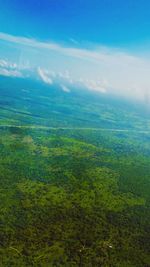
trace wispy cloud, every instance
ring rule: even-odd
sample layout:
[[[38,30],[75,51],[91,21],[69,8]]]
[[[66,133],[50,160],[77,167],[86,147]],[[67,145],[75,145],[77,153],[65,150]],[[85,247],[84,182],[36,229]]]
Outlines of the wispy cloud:
[[[76,45],[79,45],[79,43],[76,39],[72,38],[68,39],[71,40],[69,41]]]
[[[98,62],[103,61],[105,63],[109,62],[107,61],[112,61],[112,62],[117,59],[124,59],[124,64],[128,63],[132,63],[134,61],[140,61],[137,57],[123,53],[123,52],[100,47],[95,50],[82,49],[69,47],[65,47],[59,44],[52,42],[42,42],[35,39],[18,36],[15,36],[8,34],[0,32],[0,40],[1,40],[17,44],[23,46],[29,46],[35,48],[41,49],[45,49],[58,52],[71,57],[79,58],[87,60],[91,60],[100,63]]]
[[[65,85],[61,85],[62,90],[66,93],[69,93],[70,91],[70,89]]]
[[[38,70],[37,69],[39,75],[43,82],[44,82],[51,85],[52,83],[53,85],[53,81],[51,77],[49,76],[47,71],[42,69],[42,68],[39,67]]]

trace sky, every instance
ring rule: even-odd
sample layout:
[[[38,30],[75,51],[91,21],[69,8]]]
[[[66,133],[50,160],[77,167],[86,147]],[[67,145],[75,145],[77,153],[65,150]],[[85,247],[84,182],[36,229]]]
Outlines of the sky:
[[[150,0],[127,0],[125,1],[117,0],[33,0],[0,0],[0,75],[19,77],[33,75],[33,72],[45,82],[51,84],[57,79],[64,83],[71,84],[82,84],[89,89],[96,90],[105,93],[113,92],[125,96],[139,99],[143,101],[147,100],[150,96]]]

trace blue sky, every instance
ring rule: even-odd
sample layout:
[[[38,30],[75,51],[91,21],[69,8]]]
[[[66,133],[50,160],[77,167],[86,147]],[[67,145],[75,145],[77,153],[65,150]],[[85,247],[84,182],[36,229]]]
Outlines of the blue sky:
[[[131,45],[137,45],[149,41],[150,35],[150,1],[148,0],[99,0],[41,0],[0,0],[0,31],[16,35],[30,36],[38,39],[47,41],[48,40],[69,42],[71,37],[81,43],[87,42],[112,46],[122,47],[127,47]]]
[[[25,69],[31,72],[36,69],[37,74],[44,82],[51,83],[57,78],[62,82],[73,83],[82,83],[90,89],[97,90],[104,92],[113,92],[128,96],[136,97],[143,99],[149,95],[150,81],[149,75],[150,71],[150,0],[143,0],[73,0],[0,0],[0,74],[5,75],[17,76],[25,75]]]

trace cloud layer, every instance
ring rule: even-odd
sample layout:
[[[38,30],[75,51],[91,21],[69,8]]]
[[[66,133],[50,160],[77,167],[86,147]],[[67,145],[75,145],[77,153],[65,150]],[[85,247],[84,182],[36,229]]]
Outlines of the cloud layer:
[[[28,62],[28,71],[36,67],[37,69],[37,74],[46,84],[52,84],[55,79],[60,80],[61,84],[63,80],[69,84],[76,83],[83,85],[89,89],[99,91],[104,93],[109,92],[125,96],[144,100],[150,96],[150,59],[143,56],[136,55],[107,47],[95,47],[90,49],[69,47],[59,44],[51,42],[42,42],[34,39],[9,35],[10,34],[0,33],[0,42],[4,43],[3,45],[8,44],[12,44],[21,56],[20,55],[19,60],[16,56],[16,63],[10,63],[10,59],[0,60],[0,75],[15,76],[21,77],[23,74],[23,65],[20,60]],[[2,57],[1,53],[0,57]]]

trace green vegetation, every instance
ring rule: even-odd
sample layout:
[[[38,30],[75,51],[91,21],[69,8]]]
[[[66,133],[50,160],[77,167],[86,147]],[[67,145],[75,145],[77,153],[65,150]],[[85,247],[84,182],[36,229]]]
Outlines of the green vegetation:
[[[0,267],[99,267],[149,267],[150,259],[149,255],[150,201],[150,145],[149,120],[147,114],[139,112],[130,105],[111,99],[109,103],[105,96],[93,97],[90,92],[80,91],[73,91],[70,95],[58,90],[46,87],[32,82],[26,84],[24,80],[11,80],[1,78],[0,82],[2,98],[1,105],[0,136],[0,194],[1,198],[0,205]]]
[[[7,127],[1,130],[1,232],[0,236],[1,244],[1,266],[83,266],[127,266],[148,266],[150,260],[148,253],[149,246],[148,241],[149,216],[148,212],[149,196],[149,189],[150,157],[146,157],[150,152],[147,142],[143,142],[144,147],[140,147],[138,143],[134,141],[135,135],[124,133],[121,139],[118,133],[110,133],[102,131],[82,130],[33,130]]]

